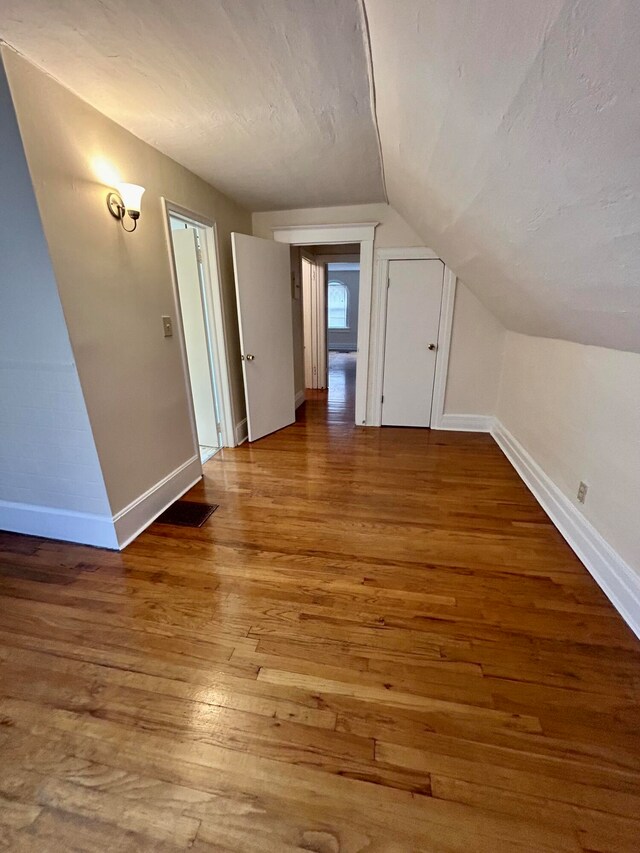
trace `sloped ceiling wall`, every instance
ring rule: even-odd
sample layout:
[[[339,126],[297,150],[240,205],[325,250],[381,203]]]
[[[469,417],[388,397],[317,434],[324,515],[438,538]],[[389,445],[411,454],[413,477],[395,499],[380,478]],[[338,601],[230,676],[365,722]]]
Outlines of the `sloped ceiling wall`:
[[[404,0],[399,4],[381,0],[365,0],[370,30],[378,119],[389,200],[508,328],[528,333],[640,352],[640,4],[632,0],[534,0]]]
[[[209,0],[136,0],[3,0],[0,35],[96,108],[253,210],[308,208],[385,200],[377,136],[371,107],[363,8],[368,18],[379,129],[389,201],[509,329],[640,352],[640,2],[636,0]]]
[[[98,110],[255,212],[261,210],[384,201],[378,143],[372,114],[362,11],[355,0],[92,0],[3,0],[0,18],[0,36]]]

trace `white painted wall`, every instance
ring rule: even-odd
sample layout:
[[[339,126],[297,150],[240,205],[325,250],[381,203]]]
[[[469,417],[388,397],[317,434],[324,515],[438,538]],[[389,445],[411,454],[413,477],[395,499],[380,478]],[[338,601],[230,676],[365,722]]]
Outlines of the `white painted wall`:
[[[503,354],[505,330],[500,323],[462,282],[457,282],[451,345],[444,410],[444,414],[493,415],[496,409]]]
[[[111,512],[76,368],[42,226],[4,70],[0,62],[0,182],[4,199],[0,209],[0,264],[0,529],[88,542],[92,544],[115,547],[115,537]]]
[[[195,454],[178,336],[163,338],[161,315],[176,313],[161,195],[217,223],[226,329],[236,421],[244,417],[244,408],[229,231],[251,232],[250,214],[195,176],[105,117],[5,46],[2,52],[66,321],[112,511],[117,514],[188,462]],[[137,232],[127,235],[107,211],[108,171],[147,187]]]
[[[422,246],[423,242],[418,235],[390,205],[382,203],[284,210],[252,213],[253,235],[270,239],[274,228],[289,225],[303,225],[346,224],[370,222],[379,222],[375,235],[374,249]]]
[[[359,270],[343,270],[333,271],[330,264],[328,270],[327,282],[334,280],[344,283],[348,289],[349,295],[348,321],[349,329],[328,329],[327,334],[328,351],[355,351],[357,347],[358,307],[359,291]]]
[[[503,370],[496,416],[528,452],[563,493],[629,565],[640,575],[640,355],[601,348],[507,332]],[[577,503],[576,496],[580,479],[589,485],[585,506]]]

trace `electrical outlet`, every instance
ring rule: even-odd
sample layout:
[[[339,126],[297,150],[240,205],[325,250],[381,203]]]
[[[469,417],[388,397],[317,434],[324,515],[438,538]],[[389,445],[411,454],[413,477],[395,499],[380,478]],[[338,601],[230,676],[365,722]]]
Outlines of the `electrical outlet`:
[[[584,504],[586,499],[588,488],[587,484],[580,480],[579,488],[577,494],[577,499],[580,503]]]
[[[170,337],[173,335],[172,324],[172,320],[170,316],[162,316],[164,336],[166,337]]]

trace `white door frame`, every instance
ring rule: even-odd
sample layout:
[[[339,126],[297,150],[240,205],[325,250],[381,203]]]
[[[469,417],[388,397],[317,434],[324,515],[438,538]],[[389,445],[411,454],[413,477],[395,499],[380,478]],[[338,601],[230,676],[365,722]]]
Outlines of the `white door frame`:
[[[165,231],[169,256],[176,316],[179,320],[177,327],[182,357],[184,378],[187,391],[194,443],[194,452],[199,453],[198,441],[182,321],[182,317],[171,231],[170,217],[174,216],[202,230],[205,236],[202,263],[205,274],[205,306],[207,318],[213,328],[208,341],[213,350],[211,368],[214,374],[219,399],[222,446],[231,447],[236,445],[233,407],[230,386],[228,351],[225,328],[225,312],[221,286],[221,277],[217,247],[217,231],[215,222],[196,212],[187,209],[163,197],[162,202],[164,211]]]
[[[376,273],[372,304],[371,365],[371,422],[371,426],[381,426],[382,416],[382,389],[383,381],[389,262],[393,260],[443,260],[432,250],[425,247],[400,249],[381,249],[376,252]],[[443,288],[439,324],[434,384],[431,412],[431,428],[444,429],[443,420],[457,277],[445,263]]]
[[[306,253],[300,252],[300,265],[302,312],[302,330],[304,374],[304,389],[313,388],[313,355],[311,342],[312,338],[312,292],[312,266],[314,262]],[[305,261],[308,265],[308,277],[305,273]]]
[[[374,238],[377,222],[365,222],[365,223],[281,226],[272,229],[274,240],[296,246],[313,245],[322,245],[360,243],[360,278],[359,301],[358,337],[356,376],[355,425],[372,425],[370,409],[371,395],[369,386],[370,334],[374,263]]]

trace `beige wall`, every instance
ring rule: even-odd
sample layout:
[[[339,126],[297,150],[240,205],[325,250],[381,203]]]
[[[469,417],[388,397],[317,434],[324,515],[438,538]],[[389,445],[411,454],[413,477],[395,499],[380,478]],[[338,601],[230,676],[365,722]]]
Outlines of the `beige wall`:
[[[423,241],[401,216],[389,204],[364,204],[345,206],[288,210],[254,213],[252,217],[253,225],[253,234],[258,237],[272,238],[272,228],[290,225],[348,224],[352,223],[379,222],[375,235],[375,249],[384,248],[400,248],[422,246]]]
[[[67,539],[114,547],[115,535],[109,504],[50,259],[5,74],[0,61],[0,182],[5,202],[0,209],[0,252],[1,266],[0,295],[0,529]]]
[[[160,196],[217,221],[222,279],[236,421],[244,417],[244,410],[229,231],[251,232],[251,215],[206,183],[105,117],[5,46],[2,51],[31,174],[112,511],[118,512],[194,454],[178,337],[163,338],[161,315],[176,315]],[[110,169],[126,180],[146,186],[138,231],[127,235],[108,213],[105,202]]]
[[[497,412],[498,418],[523,446],[551,479],[631,567],[640,572],[640,355],[563,341],[534,337],[507,332],[504,362]],[[589,486],[585,506],[577,502],[576,495],[581,479]]]
[[[504,343],[505,331],[501,324],[460,280],[457,284],[444,414],[493,415],[496,409]]]

